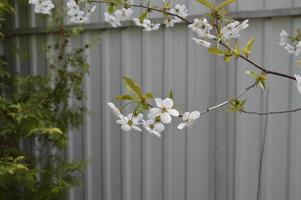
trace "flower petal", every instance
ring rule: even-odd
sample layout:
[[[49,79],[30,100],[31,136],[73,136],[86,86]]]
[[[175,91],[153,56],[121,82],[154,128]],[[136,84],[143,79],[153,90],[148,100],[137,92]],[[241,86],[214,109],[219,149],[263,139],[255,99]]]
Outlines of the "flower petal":
[[[185,121],[189,119],[189,115],[190,113],[189,112],[185,112],[183,115],[182,120]]]
[[[189,116],[190,119],[195,120],[199,118],[200,116],[200,112],[196,111],[194,111],[190,113]]]
[[[173,109],[168,109],[168,113],[172,116],[176,116],[175,117],[179,116],[179,112],[177,110]]]
[[[164,107],[163,106],[163,100],[159,98],[155,98],[156,106],[160,108]]]
[[[186,127],[186,123],[182,123],[180,124],[179,124],[177,128],[181,130],[185,127]]]
[[[134,126],[131,127],[137,131],[141,132],[142,130],[140,127],[132,125]]]
[[[165,98],[163,101],[163,106],[170,109],[171,107],[172,109],[174,102],[173,104],[173,100],[169,98]]]
[[[154,128],[154,129],[160,133],[163,131],[164,131],[165,128],[163,124],[159,122],[160,123],[155,123]]]
[[[123,124],[121,127],[121,129],[127,132],[131,130],[131,127],[127,124]]]
[[[152,131],[153,134],[161,138],[162,137],[160,133],[156,131]]]
[[[160,116],[162,122],[166,124],[170,123],[171,121],[171,117],[166,111],[164,114],[163,112]]]
[[[152,119],[154,118],[160,113],[161,109],[157,108],[153,108],[151,109],[150,110],[148,116],[151,120]]]

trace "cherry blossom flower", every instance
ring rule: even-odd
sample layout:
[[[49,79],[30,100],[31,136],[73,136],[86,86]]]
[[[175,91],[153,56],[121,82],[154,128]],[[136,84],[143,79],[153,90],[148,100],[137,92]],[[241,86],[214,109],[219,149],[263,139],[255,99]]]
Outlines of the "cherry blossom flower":
[[[120,21],[130,20],[131,18],[132,13],[133,15],[133,10],[130,8],[121,8],[123,9],[116,10],[114,14],[115,14],[116,18]]]
[[[155,24],[150,21],[151,20],[145,19],[143,21],[139,20],[141,19],[135,18],[133,20],[137,26],[143,27],[144,29],[142,30],[147,31],[151,31],[158,30],[160,28],[160,24]]]
[[[164,22],[166,28],[170,28],[174,27],[175,22],[176,23],[174,19],[170,17],[169,17],[165,19]]]
[[[290,54],[294,54],[295,56],[299,56],[301,52],[301,41],[299,41],[299,42],[293,45],[292,44],[286,43],[284,47],[286,51]]]
[[[107,104],[111,109],[114,114],[118,117],[121,113],[119,109],[111,102],[107,103]]]
[[[206,48],[210,48],[211,47],[211,43],[208,42],[204,40],[196,38],[192,38],[195,42],[197,44],[202,46]]]
[[[34,6],[34,11],[35,13],[46,14],[51,14],[51,11],[54,7],[54,5],[51,0],[29,0],[29,4],[35,5]]]
[[[120,119],[116,121],[116,123],[121,125],[121,129],[127,132],[132,130],[133,129],[140,132],[143,130],[139,127],[141,120],[142,122],[143,116],[140,112],[137,116],[133,116],[133,114],[132,113],[127,116],[127,117],[121,114],[119,115]]]
[[[70,22],[73,23],[84,23],[88,21],[90,14],[94,12],[96,8],[96,6],[95,5],[87,10],[87,12],[84,11],[80,9],[80,8],[75,1],[76,0],[69,0],[67,3],[67,7],[68,9],[67,14],[70,18]]]
[[[209,32],[213,29],[212,28],[211,24],[209,24],[206,18],[202,18],[204,19],[194,19],[194,23],[187,26],[194,32],[197,33],[199,37],[203,37],[211,39],[216,38]]]
[[[164,126],[161,122],[158,122],[153,119],[148,119],[150,120],[144,121],[143,125],[145,129],[146,130],[150,133],[155,135],[159,137],[161,137],[161,134],[160,133],[164,131],[165,127]]]
[[[185,127],[191,127],[193,126],[193,122],[200,117],[200,112],[196,111],[194,111],[190,113],[189,112],[185,112],[183,115],[182,119],[183,121],[182,123],[178,125],[178,129],[183,129]]]
[[[170,13],[175,14],[179,16],[184,18],[188,16],[189,15],[188,10],[185,5],[176,4],[175,8],[174,9],[170,9]],[[182,21],[183,20],[178,17],[174,17],[174,23],[178,23]]]
[[[170,117],[172,116],[176,117],[179,116],[179,112],[177,110],[173,109],[174,103],[172,99],[168,98],[166,98],[163,100],[159,98],[155,98],[156,105],[157,107],[150,109],[150,116],[156,116],[154,117],[160,116],[160,118],[161,122],[166,124],[170,123],[172,118]]]
[[[231,23],[228,24],[221,29],[221,32],[223,36],[226,40],[235,39],[236,39],[240,37],[240,32],[245,29],[249,26],[248,21],[249,20],[244,20],[241,24],[239,21],[235,21]]]
[[[105,19],[104,17],[104,20],[109,23],[114,27],[116,28],[117,27],[121,26],[120,20],[115,16],[110,14],[107,12],[105,12],[104,15]]]
[[[285,46],[287,43],[288,35],[286,31],[284,30],[282,30],[280,34],[281,40],[280,38],[279,45],[281,46]]]
[[[296,74],[295,73],[296,82],[296,86],[298,90],[298,91],[301,95],[301,76]]]

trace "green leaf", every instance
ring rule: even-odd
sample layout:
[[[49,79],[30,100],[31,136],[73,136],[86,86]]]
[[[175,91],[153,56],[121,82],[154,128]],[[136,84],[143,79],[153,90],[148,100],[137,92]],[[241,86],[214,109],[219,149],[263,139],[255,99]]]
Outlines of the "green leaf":
[[[236,2],[236,0],[227,0],[225,1],[216,7],[216,10],[219,11],[223,9],[227,6],[231,4],[232,3]]]
[[[109,14],[113,14],[115,12],[115,8],[114,4],[111,4],[108,8],[108,10]]]
[[[146,11],[139,16],[139,19],[142,23],[143,20],[147,18],[149,12],[147,11]]]
[[[251,54],[251,50],[253,46],[255,39],[255,37],[254,37],[248,41],[246,45],[243,49],[244,50],[242,50],[246,57],[247,55],[247,57]]]
[[[174,97],[173,92],[170,88],[168,97],[171,99],[175,98]]]
[[[140,97],[142,96],[142,91],[139,85],[133,80],[125,76],[123,76],[123,79],[124,83],[129,91],[130,91]]]
[[[115,98],[118,100],[133,100],[133,97],[130,95],[126,95],[128,94],[124,95],[118,96]]]
[[[197,0],[197,2],[198,2],[204,6],[212,10],[214,9],[214,5],[207,0]]]
[[[242,111],[245,107],[246,100],[240,100],[236,98],[233,98],[230,102],[229,108],[226,110],[232,112],[237,112]]]
[[[216,47],[210,47],[212,48],[208,48],[208,52],[215,55],[223,55],[224,53],[224,51]]]
[[[237,59],[239,57],[240,53],[240,48],[238,42],[236,42],[235,45],[234,51],[233,51]]]
[[[144,94],[144,98],[147,99],[153,99],[154,97],[152,93],[151,92],[147,92],[149,93]]]

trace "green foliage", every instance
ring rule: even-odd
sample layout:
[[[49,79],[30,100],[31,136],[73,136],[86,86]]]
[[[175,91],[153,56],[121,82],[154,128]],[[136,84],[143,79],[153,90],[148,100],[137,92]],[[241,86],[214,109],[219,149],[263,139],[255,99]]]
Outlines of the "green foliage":
[[[197,0],[197,2],[198,2],[204,6],[210,9],[211,10],[215,9],[214,8],[214,5],[207,0]]]
[[[261,73],[259,74],[255,72],[251,71],[246,71],[247,74],[251,77],[255,79],[256,85],[261,87],[264,91],[266,88],[267,74],[265,73]]]
[[[223,2],[215,8],[217,9],[215,10],[220,11],[224,9],[224,8],[232,3],[236,2],[236,0],[227,0]]]
[[[232,112],[237,112],[242,111],[245,107],[246,100],[240,100],[236,98],[234,98],[230,101],[229,108],[228,107],[227,111]]]
[[[72,129],[77,128],[83,124],[83,115],[86,110],[81,101],[84,97],[82,86],[84,76],[88,73],[89,67],[84,52],[88,45],[84,48],[73,48],[69,43],[69,39],[74,36],[78,36],[81,32],[78,28],[68,31],[58,26],[60,33],[55,44],[48,47],[49,52],[49,56],[53,62],[50,65],[51,75],[47,76],[19,74],[14,72],[9,72],[7,68],[15,68],[5,62],[0,60],[0,172],[0,199],[19,200],[49,200],[64,199],[66,192],[69,188],[79,184],[81,180],[77,174],[84,168],[84,162],[67,162],[62,158],[68,141],[68,132]],[[0,1],[0,13],[7,10],[2,8],[4,1]],[[55,149],[51,154],[48,149]],[[72,51],[64,51],[68,47]],[[30,149],[27,144],[32,144]],[[33,146],[35,150],[31,150]]]
[[[246,45],[242,50],[245,56],[248,57],[251,53],[251,51],[253,47],[254,41],[255,43],[255,38],[254,37],[252,38],[248,41]]]

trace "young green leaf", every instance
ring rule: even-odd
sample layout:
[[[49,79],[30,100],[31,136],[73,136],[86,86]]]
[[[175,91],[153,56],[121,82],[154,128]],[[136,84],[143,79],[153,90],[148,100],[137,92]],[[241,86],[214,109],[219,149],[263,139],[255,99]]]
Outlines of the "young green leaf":
[[[197,2],[198,2],[204,6],[212,10],[214,9],[214,5],[207,0],[197,0]]]
[[[246,45],[243,49],[244,50],[242,50],[246,57],[247,56],[248,57],[251,53],[252,48],[255,40],[254,36],[253,38],[248,41]]]
[[[143,12],[139,17],[139,19],[142,23],[143,20],[147,18],[149,12],[147,11]]]
[[[152,93],[150,92],[147,93],[142,96],[146,99],[153,99],[154,97]]]
[[[223,55],[224,53],[224,51],[216,47],[210,47],[212,48],[208,48],[208,52],[215,55]]]
[[[233,98],[230,103],[229,108],[226,110],[232,112],[237,112],[242,111],[245,107],[246,100],[240,100],[236,98]]]
[[[175,98],[174,97],[173,92],[170,88],[168,97],[171,99]]]
[[[216,10],[219,11],[223,9],[227,6],[231,4],[232,3],[236,2],[236,0],[227,0],[225,1],[216,7]]]
[[[118,100],[134,100],[134,98],[130,95],[126,95],[128,94],[124,95],[118,96],[115,98]]]
[[[109,14],[113,14],[115,12],[115,8],[114,4],[111,4],[108,8],[108,10]]]
[[[142,91],[139,85],[133,80],[125,76],[123,76],[123,79],[124,83],[128,90],[140,97],[142,96]]]

